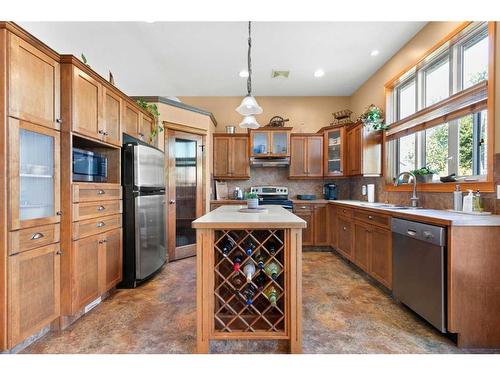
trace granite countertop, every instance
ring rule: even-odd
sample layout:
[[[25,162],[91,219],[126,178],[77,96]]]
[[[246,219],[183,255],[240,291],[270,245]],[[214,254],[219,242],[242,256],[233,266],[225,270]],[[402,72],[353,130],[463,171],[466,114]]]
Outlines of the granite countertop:
[[[363,201],[343,200],[336,200],[329,203],[345,205],[376,211],[381,211],[389,214],[393,217],[417,221],[427,222],[445,225],[456,226],[500,226],[500,215],[472,215],[453,212],[444,210],[426,209],[396,209],[389,207],[378,207]]]
[[[331,201],[323,199],[305,200],[297,199],[291,199],[291,201],[295,204],[321,204],[328,203]]]
[[[306,221],[300,218],[294,214],[278,205],[266,205],[267,213],[243,213],[238,211],[241,207],[238,205],[224,205],[206,214],[195,220],[192,224],[193,228],[228,229],[240,228],[249,229],[306,228]]]

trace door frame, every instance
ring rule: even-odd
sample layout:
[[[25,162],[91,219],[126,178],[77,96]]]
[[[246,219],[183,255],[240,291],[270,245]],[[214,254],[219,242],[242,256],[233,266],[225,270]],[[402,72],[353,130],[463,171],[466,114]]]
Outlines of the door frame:
[[[196,193],[197,197],[196,204],[196,217],[200,217],[203,213],[204,201],[204,193],[205,153],[203,149],[206,147],[206,136],[197,132],[193,132],[165,127],[165,164],[167,180],[167,194],[166,227],[168,254],[169,261],[177,260],[196,255],[196,244],[182,246],[176,248],[176,232],[175,211],[172,211],[176,206],[175,202],[176,198],[175,194],[176,190],[174,145],[176,138],[186,139],[200,142],[203,148],[197,148],[197,170],[196,174],[197,184]]]

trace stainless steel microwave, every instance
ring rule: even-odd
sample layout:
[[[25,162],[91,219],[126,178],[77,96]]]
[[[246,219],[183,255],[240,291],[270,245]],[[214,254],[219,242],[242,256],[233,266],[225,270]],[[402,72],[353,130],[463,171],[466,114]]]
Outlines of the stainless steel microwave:
[[[73,149],[73,168],[72,172],[73,176],[73,181],[96,182],[107,182],[107,156],[90,151],[74,148]]]

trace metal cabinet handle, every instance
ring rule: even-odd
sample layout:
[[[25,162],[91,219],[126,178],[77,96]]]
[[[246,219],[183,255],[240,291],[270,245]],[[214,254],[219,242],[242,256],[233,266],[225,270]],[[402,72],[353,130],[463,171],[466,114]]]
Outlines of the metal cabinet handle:
[[[101,244],[107,243],[107,240],[105,239],[101,240],[99,240],[98,243]]]
[[[105,191],[101,189],[100,188],[97,192],[98,195],[101,195],[105,194]]]
[[[97,211],[101,211],[105,210],[105,207],[102,205],[101,205],[97,207]]]
[[[104,135],[105,132],[102,130],[98,130],[98,134],[100,134]]]
[[[58,216],[62,216],[63,212],[61,211],[57,211],[56,214]]]
[[[56,255],[62,255],[63,253],[63,251],[62,250],[58,250],[57,252],[56,250]]]
[[[138,134],[141,138],[144,137],[144,133],[140,132]]]
[[[373,216],[372,215],[368,215],[368,218],[369,220],[373,220]]]
[[[169,204],[175,204],[176,203],[175,200],[171,200],[170,199]]]
[[[54,121],[56,121],[56,123],[61,124],[62,123],[62,119],[58,118]]]
[[[102,221],[98,223],[97,222],[96,227],[100,228],[106,225],[105,224],[103,221]]]
[[[34,234],[33,234],[31,238],[31,240],[36,240],[44,237],[44,235],[42,233],[38,232]]]
[[[343,229],[345,231],[348,229],[344,226]]]
[[[306,209],[308,207],[304,206],[301,206],[301,209]]]

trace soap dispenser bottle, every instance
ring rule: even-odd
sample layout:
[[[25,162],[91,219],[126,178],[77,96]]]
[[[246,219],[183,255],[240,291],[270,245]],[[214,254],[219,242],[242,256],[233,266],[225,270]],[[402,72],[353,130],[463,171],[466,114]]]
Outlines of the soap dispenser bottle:
[[[475,212],[482,212],[483,210],[481,196],[479,188],[473,198],[473,205],[472,210]]]
[[[473,191],[469,189],[468,192],[468,193],[463,199],[463,211],[466,212],[472,212],[473,210],[473,200],[474,196],[473,195]]]
[[[453,209],[456,211],[462,211],[463,199],[463,195],[461,190],[460,185],[456,185],[455,190],[453,193],[453,200],[454,204]]]

